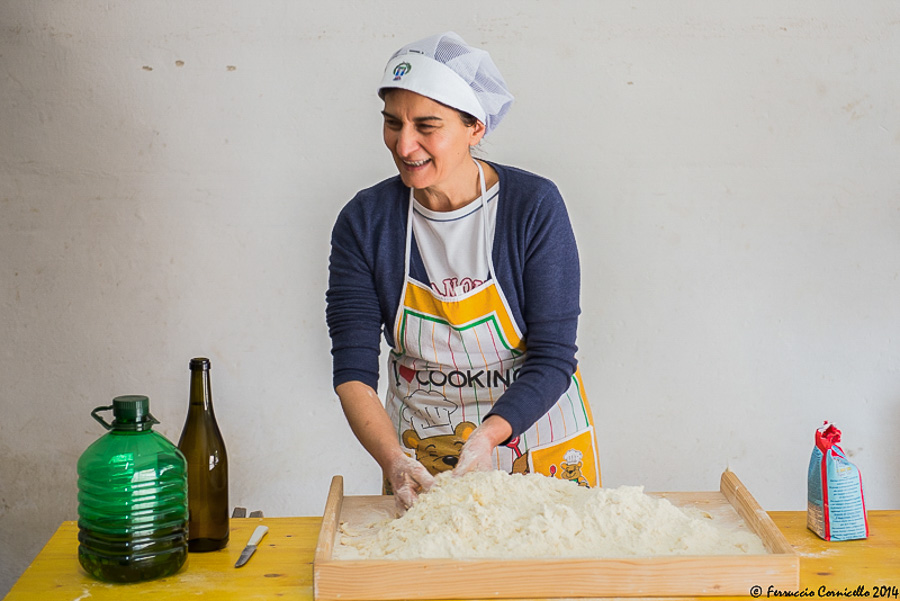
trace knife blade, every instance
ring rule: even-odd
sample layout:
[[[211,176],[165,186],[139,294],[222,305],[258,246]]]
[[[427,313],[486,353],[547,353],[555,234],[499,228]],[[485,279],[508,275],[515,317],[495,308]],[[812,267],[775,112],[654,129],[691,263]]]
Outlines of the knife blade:
[[[235,564],[235,568],[241,567],[247,563],[256,550],[259,543],[268,531],[268,526],[261,525],[256,528],[244,549],[243,549],[239,558]]]

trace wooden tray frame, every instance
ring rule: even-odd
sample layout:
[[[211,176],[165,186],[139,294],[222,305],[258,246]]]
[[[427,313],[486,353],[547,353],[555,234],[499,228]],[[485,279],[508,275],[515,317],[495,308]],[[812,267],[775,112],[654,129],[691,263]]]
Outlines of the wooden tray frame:
[[[768,552],[764,555],[716,556],[663,556],[605,559],[601,558],[560,558],[495,560],[473,559],[375,560],[341,560],[332,558],[344,498],[342,475],[333,476],[314,557],[314,598],[319,601],[351,600],[428,599],[543,598],[747,595],[753,585],[772,586],[780,590],[799,590],[799,557],[771,519],[732,471],[722,473],[719,492],[688,494],[715,496],[723,495],[752,531],[760,537]],[[659,493],[664,497],[680,493]]]

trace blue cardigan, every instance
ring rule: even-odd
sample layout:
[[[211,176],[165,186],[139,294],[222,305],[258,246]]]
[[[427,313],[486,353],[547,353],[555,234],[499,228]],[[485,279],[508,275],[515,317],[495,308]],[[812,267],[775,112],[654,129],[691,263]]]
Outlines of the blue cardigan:
[[[555,184],[540,176],[512,167],[490,163],[499,175],[500,191],[492,253],[496,276],[526,344],[526,359],[517,378],[488,413],[503,416],[512,426],[514,438],[526,430],[552,407],[569,386],[577,365],[575,357],[580,288],[580,268],[575,240],[564,202]],[[404,261],[409,190],[397,175],[358,193],[341,211],[332,232],[329,281],[326,297],[326,317],[332,342],[334,387],[349,381],[360,381],[377,390],[381,334],[393,347],[393,327],[405,280]],[[411,276],[422,283],[429,280],[413,238],[410,263]]]

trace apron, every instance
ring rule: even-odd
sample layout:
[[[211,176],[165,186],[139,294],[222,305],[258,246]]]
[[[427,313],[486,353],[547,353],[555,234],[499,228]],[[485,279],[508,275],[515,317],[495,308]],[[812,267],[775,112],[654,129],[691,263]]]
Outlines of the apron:
[[[394,347],[388,357],[388,388],[385,406],[402,446],[434,475],[456,466],[464,442],[516,378],[527,356],[522,334],[513,317],[494,271],[487,215],[485,182],[482,166],[476,161],[479,170],[485,241],[490,278],[481,285],[459,296],[446,297],[410,277],[410,263],[414,201],[411,188],[406,236],[405,265],[406,279],[394,326]],[[525,432],[494,450],[493,467],[512,473],[536,473],[574,481],[583,486],[600,486],[600,475],[591,411],[577,370],[567,390],[550,410]]]

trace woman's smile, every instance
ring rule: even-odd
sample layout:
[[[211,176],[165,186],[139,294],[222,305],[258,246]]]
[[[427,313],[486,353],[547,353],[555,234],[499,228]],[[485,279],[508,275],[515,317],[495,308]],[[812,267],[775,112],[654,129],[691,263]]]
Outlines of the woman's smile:
[[[431,161],[431,159],[424,159],[418,161],[402,160],[405,165],[409,168],[412,169],[421,167],[425,165]]]

